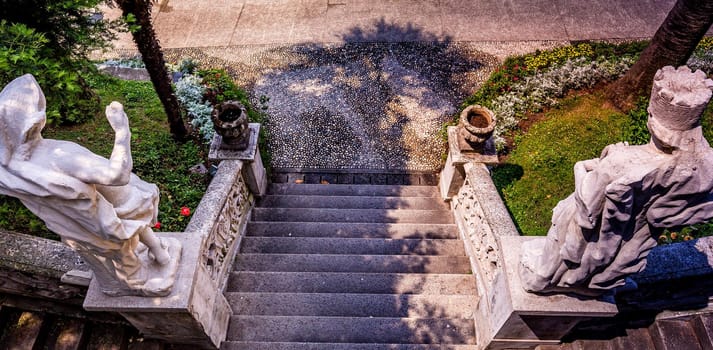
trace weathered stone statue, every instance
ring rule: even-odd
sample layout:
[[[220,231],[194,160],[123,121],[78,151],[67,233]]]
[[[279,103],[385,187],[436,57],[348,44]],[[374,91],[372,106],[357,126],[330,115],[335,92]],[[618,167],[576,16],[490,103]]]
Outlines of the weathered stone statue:
[[[180,243],[174,239],[158,239],[151,229],[157,218],[158,190],[155,185],[144,182],[131,172],[132,166],[128,120],[121,104],[113,102],[106,109],[106,116],[115,133],[114,147],[110,159],[102,157],[75,143],[59,140],[43,139],[41,133],[46,121],[44,95],[34,78],[28,74],[14,80],[0,92],[0,193],[18,198],[30,210],[43,220],[49,229],[60,235],[63,241],[77,251],[91,268],[104,293],[112,295],[141,295],[150,296],[167,295],[172,287],[181,250]]]
[[[520,276],[526,290],[533,292],[569,292],[592,296],[600,295],[613,288],[624,285],[626,276],[640,271],[645,267],[647,254],[656,244],[656,239],[664,229],[703,222],[713,218],[713,151],[703,136],[700,124],[700,117],[711,97],[713,82],[701,71],[692,72],[685,66],[678,69],[668,66],[656,72],[649,107],[648,128],[652,136],[647,145],[633,146],[621,143],[607,146],[599,158],[577,162],[574,167],[575,192],[557,204],[553,211],[552,224],[546,239],[530,241],[523,246],[520,269]]]

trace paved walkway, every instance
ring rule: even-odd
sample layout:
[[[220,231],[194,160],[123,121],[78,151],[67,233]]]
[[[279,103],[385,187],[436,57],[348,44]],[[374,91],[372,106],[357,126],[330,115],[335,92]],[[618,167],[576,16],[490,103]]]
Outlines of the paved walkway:
[[[432,39],[456,41],[479,41],[571,40],[635,38],[648,37],[653,34],[676,0],[472,0],[241,0],[162,0],[154,8],[155,26],[163,48],[282,44],[361,42],[367,41],[394,42],[423,40],[419,32],[431,33]],[[130,38],[124,36],[116,48],[133,48]]]

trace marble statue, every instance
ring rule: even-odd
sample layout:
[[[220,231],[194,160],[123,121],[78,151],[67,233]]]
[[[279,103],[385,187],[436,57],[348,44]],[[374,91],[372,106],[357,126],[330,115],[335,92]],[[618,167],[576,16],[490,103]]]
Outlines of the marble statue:
[[[58,234],[66,244],[75,249],[92,269],[102,291],[110,295],[162,296],[169,294],[174,281],[181,249],[179,241],[172,239],[161,239],[155,236],[151,228],[157,219],[158,189],[155,185],[144,182],[131,172],[132,166],[128,120],[121,104],[113,101],[106,109],[106,117],[115,133],[114,146],[109,160],[75,143],[42,138],[41,133],[46,121],[44,96],[33,76],[28,74],[11,81],[0,93],[0,194],[16,197],[31,211],[44,221],[49,229]]]
[[[639,272],[645,267],[647,255],[664,229],[699,223],[713,218],[713,151],[703,136],[699,120],[711,97],[713,82],[701,71],[692,72],[684,66],[677,69],[668,66],[659,70],[655,76],[648,111],[648,128],[651,134],[650,142],[645,145],[635,146],[622,143],[606,146],[599,158],[581,161],[574,165],[575,191],[553,209],[552,224],[545,239],[537,239],[524,243],[519,274],[526,290],[539,293],[566,292],[589,296],[597,296],[624,285],[626,276]]]

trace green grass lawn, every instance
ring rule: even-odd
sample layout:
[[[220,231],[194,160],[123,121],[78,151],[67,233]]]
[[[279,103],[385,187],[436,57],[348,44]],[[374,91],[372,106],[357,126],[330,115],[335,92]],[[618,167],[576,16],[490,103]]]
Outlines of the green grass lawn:
[[[131,145],[134,164],[133,171],[144,180],[158,185],[160,190],[159,220],[162,224],[160,231],[183,231],[190,218],[180,215],[180,210],[183,205],[194,211],[208,185],[208,175],[192,174],[187,171],[190,167],[204,161],[204,155],[207,150],[206,146],[192,142],[178,144],[171,138],[163,109],[157,96],[150,82],[125,81],[104,76],[97,76],[88,80],[101,99],[102,109],[112,101],[117,101],[123,104],[129,119],[132,135]],[[114,134],[103,113],[83,124],[72,126],[47,126],[42,134],[46,138],[69,140],[82,145],[100,155],[109,157],[113,146]],[[52,238],[57,238],[45,228],[43,223],[13,198],[0,197],[0,228]]]
[[[552,210],[556,204],[574,191],[573,166],[577,161],[599,157],[602,149],[609,144],[626,141],[632,144],[642,144],[648,142],[649,135],[645,125],[647,115],[646,111],[647,101],[640,102],[638,108],[626,115],[606,106],[604,97],[601,92],[566,98],[557,108],[546,112],[542,120],[536,123],[524,133],[515,136],[514,148],[504,162],[493,169],[493,179],[521,233],[525,235],[546,235],[551,222]],[[710,141],[713,136],[713,104],[709,104],[702,118],[704,135]],[[713,234],[713,224],[703,224],[682,229],[688,234],[697,237]],[[677,235],[679,241],[686,235]]]
[[[550,225],[551,211],[558,202],[574,191],[573,166],[576,161],[598,157],[602,149],[609,144],[621,141],[622,127],[627,119],[624,115],[604,106],[604,98],[599,94],[594,94],[568,98],[557,108],[546,112],[543,120],[535,124],[524,134],[515,136],[515,147],[505,162],[493,169],[493,179],[514,219],[521,232],[526,235],[545,235]]]

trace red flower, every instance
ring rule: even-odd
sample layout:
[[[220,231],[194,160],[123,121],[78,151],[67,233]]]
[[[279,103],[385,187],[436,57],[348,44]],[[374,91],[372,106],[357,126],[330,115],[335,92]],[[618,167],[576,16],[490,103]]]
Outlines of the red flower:
[[[154,225],[153,228],[155,229],[159,229],[161,228],[161,224],[158,220]]]
[[[183,206],[180,211],[180,215],[185,216],[190,216],[191,214],[191,212],[189,208],[185,206]]]
[[[513,79],[513,81],[517,81],[520,79],[516,76],[514,76]]]

